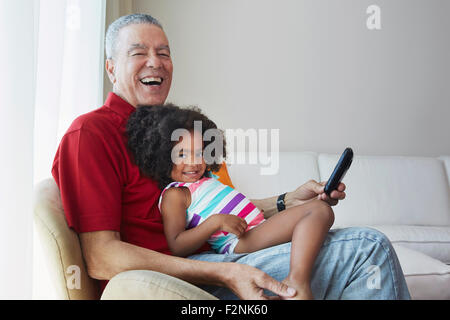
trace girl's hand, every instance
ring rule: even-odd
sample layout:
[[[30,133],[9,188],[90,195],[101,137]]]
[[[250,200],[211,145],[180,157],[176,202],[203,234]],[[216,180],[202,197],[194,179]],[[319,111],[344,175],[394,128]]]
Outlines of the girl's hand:
[[[218,221],[219,228],[217,229],[219,230],[235,234],[239,239],[244,233],[247,227],[247,222],[243,219],[242,218],[235,215],[229,214],[216,214],[215,216]]]

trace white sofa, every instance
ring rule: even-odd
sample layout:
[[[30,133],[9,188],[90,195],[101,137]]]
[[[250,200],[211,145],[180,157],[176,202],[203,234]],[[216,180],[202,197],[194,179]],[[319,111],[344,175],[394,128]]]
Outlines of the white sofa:
[[[391,240],[399,258],[411,295],[413,299],[450,299],[450,156],[437,158],[386,156],[360,156],[356,153],[353,162],[343,181],[347,187],[347,198],[334,207],[335,221],[333,228],[352,226],[366,226],[375,228],[382,232]],[[327,180],[340,156],[310,152],[280,152],[279,157],[279,169],[276,175],[261,175],[261,169],[269,165],[249,164],[249,154],[230,155],[228,170],[234,186],[241,192],[252,198],[262,198],[293,190],[303,183],[311,179],[318,181]],[[246,164],[237,164],[239,157],[247,159]]]

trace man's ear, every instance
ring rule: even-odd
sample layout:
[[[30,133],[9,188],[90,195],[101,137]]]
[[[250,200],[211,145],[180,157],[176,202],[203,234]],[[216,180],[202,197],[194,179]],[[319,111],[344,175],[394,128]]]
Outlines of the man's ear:
[[[115,67],[114,60],[110,59],[106,59],[105,65],[106,71],[111,82],[114,85],[116,81],[115,72]]]

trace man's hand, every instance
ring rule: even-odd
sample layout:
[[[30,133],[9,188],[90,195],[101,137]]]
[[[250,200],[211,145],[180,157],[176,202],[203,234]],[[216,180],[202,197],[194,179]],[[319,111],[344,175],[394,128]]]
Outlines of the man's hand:
[[[292,206],[299,205],[311,200],[316,199],[322,200],[326,202],[331,206],[337,205],[339,200],[344,200],[346,195],[344,191],[346,188],[345,184],[341,183],[339,184],[337,189],[332,191],[329,197],[324,191],[324,187],[328,181],[320,182],[320,183],[313,180],[310,180],[298,188],[294,191],[286,194],[286,202]]]
[[[214,216],[218,221],[219,226],[219,230],[235,234],[239,239],[242,236],[245,231],[247,227],[247,223],[245,220],[238,216],[230,214],[218,214]]]
[[[287,298],[292,297],[296,294],[296,290],[283,283],[279,282],[259,269],[244,264],[234,263],[227,263],[227,269],[225,285],[237,295],[240,299],[247,300],[270,300]],[[276,296],[268,296],[264,294],[264,288],[276,294]]]

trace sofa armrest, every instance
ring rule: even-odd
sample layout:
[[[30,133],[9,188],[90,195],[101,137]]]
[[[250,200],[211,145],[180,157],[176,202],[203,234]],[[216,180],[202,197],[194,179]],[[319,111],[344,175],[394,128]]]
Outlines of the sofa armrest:
[[[108,283],[101,297],[102,300],[215,300],[217,298],[203,290],[189,283],[171,276],[154,271],[144,270],[133,270],[120,273],[113,277]]]

